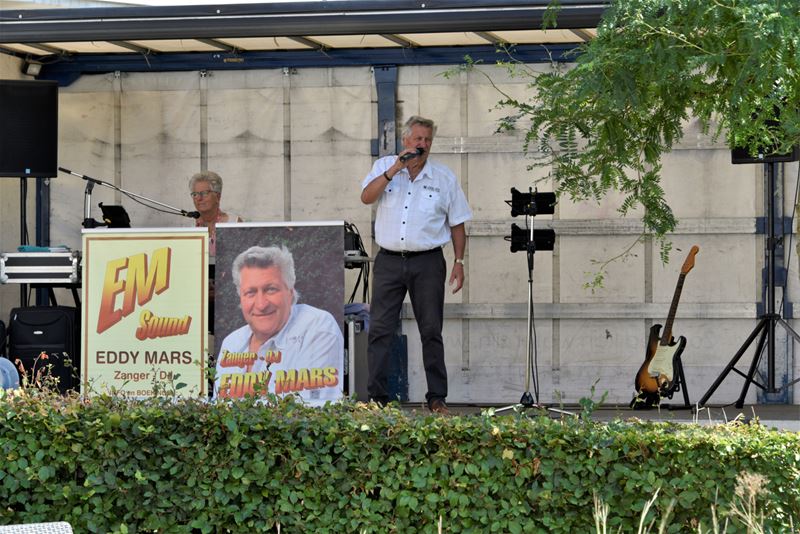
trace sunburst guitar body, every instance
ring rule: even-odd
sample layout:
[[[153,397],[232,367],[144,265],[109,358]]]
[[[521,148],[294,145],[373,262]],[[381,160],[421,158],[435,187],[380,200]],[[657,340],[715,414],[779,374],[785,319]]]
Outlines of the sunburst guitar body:
[[[660,332],[663,325],[658,324],[651,326],[645,360],[638,372],[635,381],[636,391],[648,393],[658,393],[662,396],[667,396],[673,391],[675,383],[675,370],[677,366],[677,361],[686,346],[686,340],[685,336],[680,336],[676,342],[672,337],[666,346],[660,344],[661,337]]]
[[[686,274],[694,267],[694,259],[699,250],[698,246],[693,246],[688,255],[682,267],[668,316],[662,333],[662,326],[658,324],[651,327],[647,344],[645,359],[636,375],[635,384],[637,393],[656,394],[663,396],[671,396],[677,386],[675,374],[678,360],[686,345],[686,337],[680,336],[676,342],[672,335],[672,328]]]

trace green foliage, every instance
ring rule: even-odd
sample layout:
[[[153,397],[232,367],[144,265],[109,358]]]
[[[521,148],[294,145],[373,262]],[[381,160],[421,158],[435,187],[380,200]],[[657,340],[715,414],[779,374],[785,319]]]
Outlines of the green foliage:
[[[751,504],[763,513],[765,528],[778,533],[800,518],[800,434],[773,432],[757,425],[697,426],[616,421],[606,426],[577,418],[467,417],[420,416],[348,403],[314,410],[289,401],[212,403],[162,400],[130,401],[101,396],[85,401],[33,393],[0,399],[0,524],[59,519],[69,521],[77,532],[242,532],[278,530],[289,532],[435,532],[439,521],[449,532],[590,532],[593,527],[592,504],[598,499],[609,507],[608,531],[634,532],[645,505],[658,489],[645,521],[669,511],[668,533],[710,527],[712,505],[740,531],[746,529],[733,510],[738,509],[737,482],[745,472],[759,475],[763,489]]]
[[[661,185],[661,158],[682,138],[685,124],[694,116],[705,133],[725,137],[730,147],[746,146],[754,156],[759,147],[776,147],[775,153],[786,152],[800,140],[800,5],[797,0],[613,0],[599,25],[597,37],[576,50],[573,66],[553,64],[553,70],[540,74],[513,60],[513,50],[509,51],[509,60],[500,63],[513,74],[530,80],[530,99],[522,100],[503,95],[500,105],[513,113],[500,124],[500,130],[525,129],[524,151],[539,160],[535,164],[549,166],[557,192],[576,200],[599,200],[612,190],[625,195],[620,211],[623,215],[641,207],[645,233],[654,236],[662,246],[662,260],[670,252],[665,237],[677,224]],[[774,122],[780,109],[780,123]]]
[[[604,391],[599,400],[595,402],[594,397],[599,379],[597,379],[592,385],[590,389],[590,393],[589,397],[583,397],[579,400],[579,404],[582,408],[580,416],[585,420],[589,420],[596,409],[604,403],[608,395],[608,391]]]

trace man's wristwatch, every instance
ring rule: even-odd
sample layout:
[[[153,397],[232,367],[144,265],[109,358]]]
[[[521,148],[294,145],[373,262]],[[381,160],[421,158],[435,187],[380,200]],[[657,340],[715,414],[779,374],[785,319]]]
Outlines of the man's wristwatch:
[[[453,261],[455,261],[455,263],[460,264],[463,266],[465,265],[465,260],[463,259],[457,258]]]
[[[387,181],[392,181],[392,177],[390,177],[387,173],[387,171],[385,171],[384,170],[383,175]]]

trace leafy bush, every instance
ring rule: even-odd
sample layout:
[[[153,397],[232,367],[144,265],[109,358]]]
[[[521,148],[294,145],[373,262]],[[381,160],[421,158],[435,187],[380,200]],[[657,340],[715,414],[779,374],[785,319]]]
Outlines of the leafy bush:
[[[800,435],[769,430],[757,425],[700,426],[633,422],[595,423],[575,418],[556,420],[546,417],[502,416],[443,417],[411,414],[349,403],[312,410],[289,401],[212,403],[160,400],[134,401],[104,396],[85,401],[30,392],[24,395],[0,397],[0,524],[65,519],[79,532],[232,532],[282,530],[286,532],[435,532],[439,523],[449,532],[592,532],[593,510],[598,499],[609,507],[609,531],[636,531],[644,504],[659,490],[645,518],[649,521],[670,509],[667,532],[711,528],[712,508],[733,518],[737,502],[736,485],[743,472],[761,476],[765,483],[756,503],[768,530],[785,531],[800,518]],[[734,529],[746,530],[741,520]]]

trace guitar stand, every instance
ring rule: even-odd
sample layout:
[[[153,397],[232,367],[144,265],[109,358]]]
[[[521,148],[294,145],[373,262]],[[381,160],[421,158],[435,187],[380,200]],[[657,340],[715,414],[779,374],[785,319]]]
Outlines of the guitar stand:
[[[676,392],[681,391],[684,401],[684,405],[674,405],[667,403],[661,403],[654,405],[647,401],[648,397],[643,395],[641,392],[634,397],[630,403],[629,407],[633,409],[639,409],[652,408],[656,406],[670,410],[675,410],[692,409],[693,407],[690,403],[681,357],[679,356],[673,360],[673,364],[675,372],[675,379],[674,384],[666,398],[671,399]],[[665,398],[658,394],[651,394],[654,396],[658,395],[658,400]]]
[[[669,410],[673,410],[692,409],[690,402],[681,358],[679,356],[674,362],[676,369],[676,377],[675,386],[672,392],[667,396],[670,400],[675,392],[681,391],[684,401],[683,405],[662,404],[661,406],[665,407]]]

